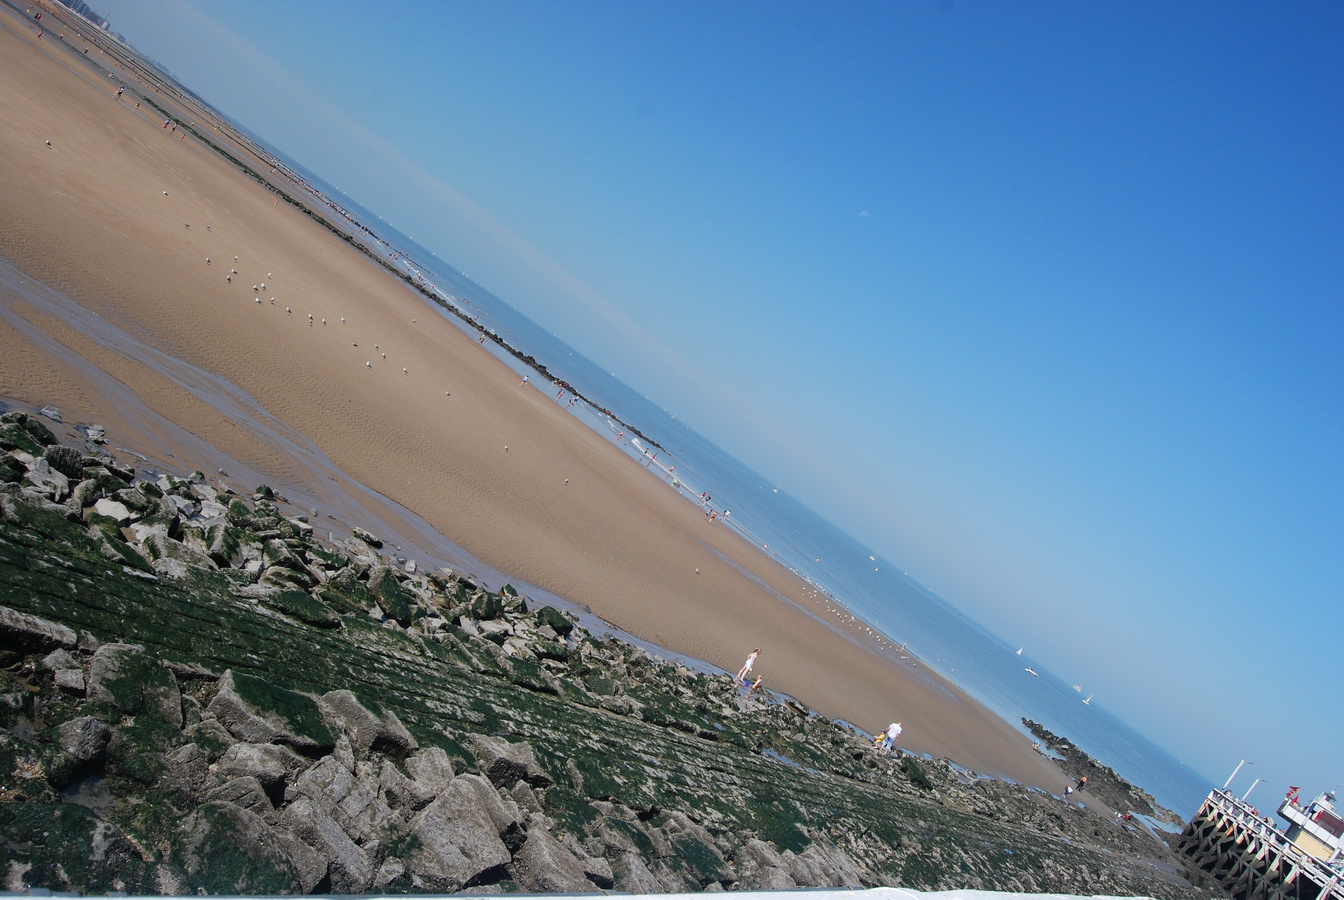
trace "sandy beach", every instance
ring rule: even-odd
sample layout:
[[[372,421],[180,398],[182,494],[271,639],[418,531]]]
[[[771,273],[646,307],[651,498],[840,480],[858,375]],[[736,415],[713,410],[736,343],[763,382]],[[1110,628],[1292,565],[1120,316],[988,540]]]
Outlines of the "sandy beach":
[[[495,572],[580,605],[642,639],[733,671],[754,647],[766,685],[823,712],[875,732],[896,719],[905,723],[904,746],[1058,794],[1067,780],[1026,738],[953,686],[885,651],[860,627],[842,625],[812,589],[727,528],[712,526],[698,508],[552,401],[545,386],[522,386],[512,371],[386,269],[276,190],[318,211],[317,202],[235,140],[211,114],[151,82],[122,51],[75,37],[88,26],[47,7],[45,37],[21,13],[0,8],[0,199],[0,258],[14,266],[0,283],[0,398],[59,408],[66,421],[102,424],[113,446],[131,448],[178,470],[201,469],[245,490],[264,482],[313,509],[336,535],[356,524],[380,532],[422,561],[452,564],[455,544]],[[236,158],[227,160],[203,136]]]

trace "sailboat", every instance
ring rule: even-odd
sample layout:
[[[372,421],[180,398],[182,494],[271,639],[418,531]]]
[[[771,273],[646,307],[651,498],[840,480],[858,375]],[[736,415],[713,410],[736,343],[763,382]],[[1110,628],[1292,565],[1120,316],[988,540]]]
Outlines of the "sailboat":
[[[1023,649],[1025,648],[1019,648],[1018,652],[1017,650],[1015,654],[1021,656],[1023,653]]]
[[[1083,701],[1084,705],[1090,705],[1091,700],[1094,695],[1091,694]]]

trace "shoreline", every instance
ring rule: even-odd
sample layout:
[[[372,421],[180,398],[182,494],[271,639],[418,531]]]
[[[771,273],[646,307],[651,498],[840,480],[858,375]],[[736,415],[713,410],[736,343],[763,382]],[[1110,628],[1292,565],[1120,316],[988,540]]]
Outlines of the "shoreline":
[[[520,391],[508,370],[450,323],[415,322],[425,297],[370,258],[313,221],[311,213],[277,205],[272,185],[254,181],[191,137],[175,142],[153,123],[118,115],[126,109],[73,61],[51,65],[52,53],[74,52],[10,32],[0,35],[0,63],[13,83],[33,86],[0,100],[12,129],[2,138],[0,206],[16,226],[0,239],[0,254],[93,314],[198,369],[223,379],[326,456],[316,477],[243,422],[158,373],[12,296],[5,299],[31,327],[92,365],[98,374],[79,373],[9,325],[0,346],[15,364],[0,382],[0,394],[75,410],[86,421],[106,420],[111,434],[141,434],[176,457],[191,455],[152,421],[132,422],[131,409],[108,409],[104,387],[119,385],[146,407],[224,457],[295,493],[359,484],[415,514],[477,559],[542,591],[586,607],[640,639],[730,671],[752,646],[763,646],[766,681],[822,712],[874,730],[895,714],[915,723],[909,746],[970,768],[1055,792],[1066,781],[1054,765],[1036,758],[1025,737],[953,685],[940,682],[936,692],[891,667],[857,628],[843,635],[810,615],[825,612],[798,578],[737,535],[707,531],[700,515],[572,416]],[[267,302],[253,303],[246,285],[270,271],[286,314]],[[238,284],[202,259],[242,259]],[[396,352],[386,365],[372,366],[374,342]],[[350,317],[351,330],[337,339],[338,317]],[[799,606],[791,611],[772,591]]]

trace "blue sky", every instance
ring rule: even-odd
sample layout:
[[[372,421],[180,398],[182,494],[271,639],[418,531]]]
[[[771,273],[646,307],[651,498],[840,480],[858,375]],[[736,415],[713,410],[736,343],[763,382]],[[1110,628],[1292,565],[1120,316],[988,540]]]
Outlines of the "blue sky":
[[[1256,761],[1261,803],[1290,782],[1315,791],[1344,778],[1344,205],[1344,4],[844,2],[404,2],[400,4],[100,0],[114,27],[209,101],[423,243],[1000,634],[1095,690],[1099,702],[1220,783],[1242,757]]]

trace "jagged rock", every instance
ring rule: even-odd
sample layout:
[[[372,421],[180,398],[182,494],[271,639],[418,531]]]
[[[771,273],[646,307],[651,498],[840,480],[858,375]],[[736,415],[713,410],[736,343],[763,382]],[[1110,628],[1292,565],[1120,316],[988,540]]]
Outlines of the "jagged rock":
[[[39,617],[0,606],[0,634],[9,646],[28,647],[38,650],[47,650],[58,647],[73,648],[77,645],[77,637],[74,631],[68,627]]]
[[[82,479],[83,462],[83,454],[74,448],[57,444],[46,448],[41,455],[52,468],[64,475],[70,480],[77,480]]]
[[[159,562],[174,561],[180,562],[186,572],[196,569],[214,570],[218,568],[214,560],[204,552],[192,548],[181,542],[174,540],[163,533],[156,532],[148,536],[142,543],[143,551],[148,558],[156,572],[160,571]]]
[[[282,812],[282,823],[302,841],[327,860],[332,893],[362,893],[371,886],[374,870],[368,856],[339,826],[333,819],[315,806],[309,797],[300,796]]]
[[[513,859],[513,871],[517,882],[524,890],[537,893],[578,893],[591,891],[594,885],[588,879],[578,859],[545,830],[533,830],[528,833],[526,841]]]
[[[318,705],[312,697],[276,687],[258,678],[227,670],[221,679],[218,693],[207,708],[220,722],[241,740],[256,743],[275,743],[286,744],[304,753],[325,753],[330,751],[334,742],[334,736],[324,722]]]
[[[183,726],[182,698],[175,675],[155,658],[146,653],[142,645],[111,643],[102,646],[94,653],[90,663],[87,691],[91,699],[106,701],[126,713],[133,714],[155,712],[170,724],[179,729]]]
[[[402,760],[417,748],[415,740],[392,712],[384,710],[377,716],[366,707],[349,691],[340,690],[323,695],[319,702],[323,710],[333,721],[338,722],[350,737],[353,749],[359,754],[366,755],[372,748]]]
[[[632,894],[649,894],[666,892],[670,889],[662,883],[645,864],[642,858],[634,851],[620,853],[610,860],[616,891]]]
[[[435,793],[419,782],[411,779],[401,772],[393,762],[384,760],[379,777],[379,786],[380,794],[391,809],[398,810],[418,811],[434,799]]]
[[[58,727],[60,748],[78,762],[87,763],[102,760],[113,732],[107,725],[90,716],[82,716],[64,723]]]
[[[57,501],[62,499],[68,494],[70,487],[69,478],[50,464],[47,459],[38,457],[29,465],[25,480],[39,493],[50,500]]]
[[[99,425],[88,425],[85,430],[87,438],[91,443],[98,444],[102,444],[106,443],[106,433],[104,427]]]
[[[757,839],[751,839],[737,853],[735,863],[738,873],[737,890],[789,890],[797,888],[798,884],[787,871],[785,859],[770,845]]]
[[[157,785],[180,802],[193,803],[204,793],[209,772],[210,761],[206,751],[193,742],[178,748],[167,755],[165,759],[166,765]]]
[[[38,410],[39,414],[56,422],[61,423],[62,419],[58,409],[52,405],[47,405]]]
[[[285,797],[287,785],[308,767],[308,762],[290,749],[276,744],[260,744],[241,742],[229,747],[213,766],[214,774],[221,779],[255,778],[276,807]]]
[[[824,846],[819,842],[813,842],[800,854],[794,855],[790,850],[784,853],[785,864],[792,878],[801,886],[815,886],[830,885],[848,887],[860,887],[862,879],[860,872],[852,859],[842,851],[832,846]]]
[[[453,763],[442,748],[430,747],[422,750],[406,760],[406,768],[411,777],[424,789],[436,796],[443,794],[455,776]]]
[[[242,777],[221,781],[215,780],[212,785],[208,779],[204,795],[207,800],[230,803],[253,813],[271,825],[278,825],[280,820],[272,799],[258,779],[251,776]]]
[[[499,836],[495,823],[486,811],[474,804],[480,795],[470,786],[456,787],[472,776],[462,776],[451,784],[445,794],[434,801],[412,819],[409,830],[419,843],[406,860],[414,876],[417,889],[447,892],[460,890],[466,883],[491,869],[504,866],[511,861],[511,854]]]
[[[370,547],[377,549],[382,548],[383,542],[367,531],[358,527],[352,528],[352,536]]]
[[[531,746],[525,742],[512,743],[496,737],[474,734],[469,737],[468,744],[483,774],[497,787],[507,788],[521,779],[534,787],[545,787],[553,783],[553,779],[540,767]]]

